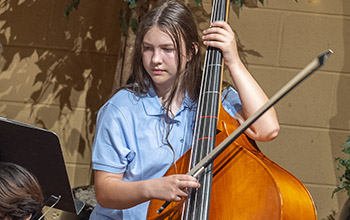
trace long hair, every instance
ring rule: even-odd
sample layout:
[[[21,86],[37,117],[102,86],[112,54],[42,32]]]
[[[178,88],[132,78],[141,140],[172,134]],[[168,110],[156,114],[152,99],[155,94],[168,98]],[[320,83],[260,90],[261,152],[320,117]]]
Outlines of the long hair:
[[[35,176],[28,171],[24,168],[18,165],[11,163],[4,162],[0,162],[0,219],[21,220],[28,218],[29,216],[41,211],[43,204],[43,197],[42,190]]]
[[[174,44],[177,53],[178,65],[178,72],[173,87],[169,96],[165,102],[165,109],[169,110],[169,106],[173,100],[177,92],[183,95],[187,92],[188,96],[194,101],[196,101],[198,97],[200,87],[201,75],[201,64],[199,48],[199,37],[196,24],[193,16],[191,12],[184,4],[173,1],[167,1],[150,10],[141,20],[140,26],[136,37],[132,72],[128,82],[133,84],[131,89],[137,94],[142,94],[147,92],[152,84],[152,80],[142,64],[142,43],[145,35],[152,27],[156,26],[170,36]],[[184,71],[180,73],[180,68],[182,64],[181,56],[191,57]],[[185,47],[186,54],[181,54],[181,48]]]

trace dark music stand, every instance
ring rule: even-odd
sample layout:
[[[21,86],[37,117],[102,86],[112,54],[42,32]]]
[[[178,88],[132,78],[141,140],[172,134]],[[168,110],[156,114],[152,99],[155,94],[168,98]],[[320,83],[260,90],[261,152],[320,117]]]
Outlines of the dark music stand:
[[[8,119],[0,117],[0,161],[15,163],[25,168],[36,176],[43,190],[44,197],[46,201],[52,200],[52,197],[60,197],[60,199],[55,206],[55,208],[70,212],[76,213],[78,215],[84,207],[85,203],[75,198],[74,197],[70,185],[58,136],[53,132],[26,124]]]

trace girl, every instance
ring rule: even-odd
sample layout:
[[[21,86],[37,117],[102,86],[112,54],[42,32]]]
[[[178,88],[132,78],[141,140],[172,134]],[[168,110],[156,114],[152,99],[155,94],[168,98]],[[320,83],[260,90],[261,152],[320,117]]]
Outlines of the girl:
[[[169,166],[191,147],[193,126],[201,79],[201,66],[199,47],[199,38],[192,14],[187,7],[180,3],[169,1],[154,8],[142,19],[135,44],[134,67],[129,84],[120,90],[100,109],[97,121],[97,126],[92,159],[95,172],[95,183],[96,197],[98,204],[92,213],[89,219],[145,219],[150,199],[157,199],[171,201],[180,201],[182,197],[187,196],[187,187],[197,188],[201,187],[194,177],[186,175],[174,175],[163,177]],[[227,97],[223,102],[224,107],[237,121],[242,122],[259,108],[267,101],[267,97],[244,66],[239,58],[234,33],[226,22],[214,22],[211,27],[203,32],[203,45],[219,48],[223,54],[225,63],[237,88],[239,95],[231,88],[226,90],[223,96]],[[275,111],[270,109],[245,132],[253,140],[268,141],[273,139],[278,135],[279,127]]]

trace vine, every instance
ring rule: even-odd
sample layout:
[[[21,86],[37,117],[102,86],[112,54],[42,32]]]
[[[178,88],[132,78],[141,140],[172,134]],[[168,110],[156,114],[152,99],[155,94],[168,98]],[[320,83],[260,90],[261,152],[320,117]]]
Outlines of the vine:
[[[341,168],[345,169],[344,173],[339,177],[341,184],[338,185],[334,190],[332,194],[332,198],[334,195],[334,194],[342,190],[346,190],[348,195],[350,195],[350,136],[349,136],[345,144],[344,143],[341,145],[342,149],[343,147],[342,152],[348,156],[345,158],[338,157],[334,159],[337,163],[337,170],[340,170]]]

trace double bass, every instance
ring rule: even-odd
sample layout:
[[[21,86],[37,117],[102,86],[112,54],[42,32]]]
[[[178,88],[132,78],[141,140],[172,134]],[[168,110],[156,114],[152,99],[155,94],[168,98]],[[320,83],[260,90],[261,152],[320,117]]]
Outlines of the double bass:
[[[231,220],[294,220],[298,219],[317,220],[316,209],[312,197],[304,185],[290,173],[264,155],[253,141],[242,133],[269,108],[304,79],[321,66],[331,51],[327,51],[312,62],[299,74],[255,114],[240,126],[223,108],[220,103],[223,71],[223,61],[221,51],[215,48],[209,47],[206,52],[196,118],[193,134],[193,141],[192,148],[188,151],[171,166],[165,175],[180,174],[189,174],[198,178],[201,187],[197,189],[189,189],[189,196],[178,202],[166,202],[158,200],[151,200],[148,210],[147,219],[175,219],[198,220],[210,219]],[[222,20],[227,22],[229,0],[213,0],[211,22]]]

